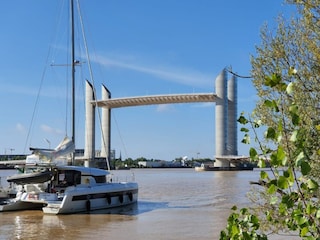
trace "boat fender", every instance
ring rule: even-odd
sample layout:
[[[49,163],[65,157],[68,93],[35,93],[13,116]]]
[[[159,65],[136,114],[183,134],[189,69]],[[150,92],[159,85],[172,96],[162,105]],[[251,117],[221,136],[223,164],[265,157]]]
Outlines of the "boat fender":
[[[123,203],[123,195],[119,195],[119,202],[122,203]]]
[[[89,199],[86,201],[86,208],[87,212],[90,212],[91,208],[91,203]]]
[[[133,196],[132,192],[129,192],[128,195],[130,201],[133,201]]]
[[[111,204],[111,197],[109,195],[106,197],[108,204]]]

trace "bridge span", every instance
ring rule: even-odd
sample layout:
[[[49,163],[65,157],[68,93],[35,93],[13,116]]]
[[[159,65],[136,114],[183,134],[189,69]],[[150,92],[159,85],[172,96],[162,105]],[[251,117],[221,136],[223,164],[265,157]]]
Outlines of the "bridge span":
[[[86,87],[86,125],[85,129],[86,133],[85,156],[86,159],[93,159],[95,152],[95,107],[101,108],[101,120],[102,124],[101,135],[101,157],[110,158],[111,135],[110,137],[111,123],[110,122],[111,109],[115,108],[136,106],[160,104],[166,104],[200,102],[215,102],[215,131],[216,139],[215,143],[216,153],[216,158],[231,155],[238,155],[237,144],[237,81],[234,75],[228,80],[227,71],[224,69],[217,77],[215,81],[215,89],[216,93],[198,93],[154,95],[120,98],[111,98],[111,93],[104,85],[102,88],[101,100],[96,100],[92,85],[88,81]],[[219,161],[218,165],[227,166],[223,161]]]
[[[198,102],[215,102],[217,98],[217,95],[213,93],[194,93],[190,94],[169,94],[163,95],[141,96],[136,97],[116,98],[96,101],[91,102],[99,107],[112,108],[116,108],[134,106],[148,105],[159,104],[185,103]]]

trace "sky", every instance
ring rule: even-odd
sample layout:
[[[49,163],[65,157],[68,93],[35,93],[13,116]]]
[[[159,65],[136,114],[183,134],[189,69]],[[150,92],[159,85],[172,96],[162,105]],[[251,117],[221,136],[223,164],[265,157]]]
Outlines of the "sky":
[[[241,75],[250,76],[250,57],[255,55],[255,48],[261,43],[260,30],[265,23],[272,29],[277,28],[276,19],[279,14],[290,15],[292,10],[281,1],[259,0],[229,0],[225,1],[201,0],[163,0],[159,1],[139,0],[134,1],[124,0],[80,0],[83,20],[97,98],[100,99],[101,84],[105,85],[111,92],[113,98],[165,94],[194,93],[213,93],[215,80],[219,73],[226,67]],[[2,2],[0,12],[0,27],[1,31],[0,46],[0,97],[1,118],[0,123],[0,154],[29,154],[29,147],[55,148],[65,135],[70,135],[70,118],[66,101],[70,87],[70,82],[68,62],[70,58],[68,47],[67,1],[63,0],[44,1],[40,0],[13,0]],[[169,161],[186,156],[190,159],[195,158],[215,158],[215,103],[187,103],[143,106],[113,109],[111,125],[111,149],[116,150],[116,157],[133,158],[161,159]],[[86,49],[78,45],[76,49],[76,57],[82,64],[77,69],[77,93],[76,148],[84,148],[84,79],[90,79],[90,72],[84,68],[89,61],[83,59]],[[250,113],[254,108],[257,97],[251,79],[238,79],[238,116],[241,112]],[[249,146],[241,143],[242,134],[239,130],[238,137],[238,155],[248,155]],[[97,129],[96,138],[96,149],[100,149],[100,134]],[[76,36],[76,41],[81,42],[81,37]]]

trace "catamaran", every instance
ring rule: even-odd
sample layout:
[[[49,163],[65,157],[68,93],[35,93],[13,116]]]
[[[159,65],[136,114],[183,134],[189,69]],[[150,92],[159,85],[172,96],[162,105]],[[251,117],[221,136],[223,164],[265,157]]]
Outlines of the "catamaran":
[[[45,214],[68,214],[85,211],[89,212],[95,210],[125,206],[131,204],[136,203],[138,199],[138,185],[135,181],[129,182],[114,182],[109,171],[102,169],[91,167],[68,165],[70,161],[70,155],[74,157],[75,145],[74,137],[70,139],[66,137],[55,149],[30,148],[34,153],[26,157],[26,165],[19,167],[21,173],[8,177],[8,182],[16,184],[19,190],[18,190],[15,198],[8,199],[0,204],[0,211],[7,211],[37,209],[42,209]],[[71,70],[74,74],[76,63],[74,55],[74,25],[74,0],[70,0],[71,16],[71,41],[72,45]],[[74,99],[76,94],[72,94],[72,125],[74,126]],[[72,75],[72,86],[75,82],[73,73]],[[73,130],[72,135],[74,136],[74,127],[72,127]]]

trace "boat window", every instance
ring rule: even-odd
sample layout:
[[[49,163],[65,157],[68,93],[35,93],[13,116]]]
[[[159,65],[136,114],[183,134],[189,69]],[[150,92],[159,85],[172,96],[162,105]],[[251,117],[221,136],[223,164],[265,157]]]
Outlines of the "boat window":
[[[98,183],[106,183],[106,176],[93,176],[97,184]]]
[[[66,186],[70,186],[74,185],[82,183],[81,182],[81,173],[78,171],[70,170],[66,170],[59,173],[59,184],[62,185]]]
[[[76,184],[80,184],[81,182],[81,172],[77,171],[74,171],[73,177],[75,185]]]

